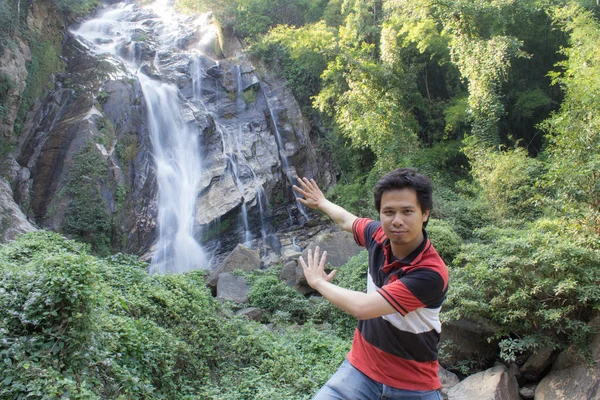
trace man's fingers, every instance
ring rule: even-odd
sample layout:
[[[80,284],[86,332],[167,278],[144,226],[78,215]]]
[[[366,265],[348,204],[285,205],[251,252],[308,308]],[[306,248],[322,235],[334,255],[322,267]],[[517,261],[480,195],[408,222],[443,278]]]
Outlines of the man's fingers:
[[[316,246],[314,252],[313,265],[319,265],[319,261],[320,247],[318,246]]]
[[[319,264],[324,268],[327,256],[327,251],[324,251],[322,254],[321,259]]]
[[[303,269],[307,269],[308,267],[308,266],[304,260],[302,256],[300,256],[299,261]]]
[[[328,274],[326,280],[329,282],[331,282],[337,273],[337,270],[334,270]]]

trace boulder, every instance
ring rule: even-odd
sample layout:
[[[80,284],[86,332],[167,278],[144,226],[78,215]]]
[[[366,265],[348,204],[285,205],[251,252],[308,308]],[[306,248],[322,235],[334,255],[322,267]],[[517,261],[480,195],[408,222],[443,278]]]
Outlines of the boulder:
[[[253,320],[259,322],[261,321],[263,316],[262,311],[260,308],[254,307],[246,307],[235,312],[235,315],[242,316],[244,316],[251,320]]]
[[[600,398],[600,332],[597,332],[592,340],[590,347],[592,360],[594,364],[587,363],[583,357],[579,355],[575,348],[572,346],[561,353],[553,364],[551,372],[546,375],[540,382],[535,390],[535,400],[556,400],[579,399],[591,400]],[[590,322],[590,326],[600,327],[600,316]]]
[[[441,342],[444,350],[440,358],[440,363],[446,366],[457,365],[459,361],[467,359],[473,360],[480,366],[484,366],[489,365],[489,361],[494,359],[499,350],[496,342],[488,342],[488,337],[492,336],[494,332],[493,327],[467,320],[445,322],[442,327]]]
[[[220,264],[209,276],[207,280],[207,284],[212,287],[216,287],[222,273],[232,272],[239,269],[245,271],[255,270],[260,268],[260,256],[258,252],[249,248],[242,244],[238,244],[236,247]]]
[[[524,378],[530,381],[537,381],[548,371],[555,357],[555,351],[551,348],[547,347],[538,350],[528,358],[524,365],[521,367],[520,371]]]
[[[307,248],[302,252],[302,256],[306,259],[309,249],[314,250],[316,246],[320,247],[321,251],[327,251],[327,264],[334,268],[342,266],[347,263],[350,258],[355,255],[364,250],[364,248],[356,244],[351,233],[343,231],[337,231],[317,235],[313,242],[309,244]]]
[[[249,287],[245,278],[240,276],[236,276],[228,272],[220,274],[220,276],[217,285],[217,299],[224,300],[230,300],[239,303],[246,303],[248,300]]]
[[[10,241],[20,234],[37,230],[27,219],[17,204],[13,201],[13,194],[10,186],[4,179],[0,179],[0,242],[3,243]]]
[[[535,400],[572,400],[576,399],[587,400],[595,400],[600,398],[600,368],[592,366],[583,365],[580,365],[561,370],[552,371],[542,379],[542,380],[535,389]]]
[[[280,280],[284,281],[288,286],[294,286],[296,283],[296,272],[297,262],[295,261],[290,261],[286,263],[281,271],[279,276]]]
[[[519,389],[516,379],[510,374],[504,365],[499,365],[485,371],[470,376],[450,389],[448,393],[448,400],[520,400]]]
[[[448,399],[448,394],[449,390],[460,382],[460,381],[457,375],[447,370],[440,366],[439,369],[438,374],[442,385],[441,392],[444,399]]]

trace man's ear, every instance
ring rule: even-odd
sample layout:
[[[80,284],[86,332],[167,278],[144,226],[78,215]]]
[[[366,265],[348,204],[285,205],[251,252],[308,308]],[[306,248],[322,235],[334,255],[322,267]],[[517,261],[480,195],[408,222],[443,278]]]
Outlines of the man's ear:
[[[427,222],[429,218],[430,214],[430,210],[427,210],[427,211],[423,213],[423,217],[422,221],[425,222]]]

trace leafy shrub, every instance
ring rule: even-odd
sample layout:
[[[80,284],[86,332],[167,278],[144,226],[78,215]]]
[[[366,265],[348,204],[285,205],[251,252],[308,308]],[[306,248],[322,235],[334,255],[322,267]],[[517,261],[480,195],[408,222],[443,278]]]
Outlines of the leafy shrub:
[[[502,356],[506,359],[512,358],[513,349],[530,348],[544,344],[559,346],[571,341],[582,346],[590,333],[585,324],[599,308],[600,300],[600,256],[598,239],[593,231],[583,232],[578,223],[563,219],[541,219],[522,228],[492,226],[476,231],[478,242],[464,245],[455,262],[456,267],[451,270],[452,289],[449,293],[445,318],[486,318],[499,326],[494,338],[511,338],[512,346],[505,346]]]
[[[460,250],[463,241],[460,237],[452,228],[451,224],[447,221],[430,218],[427,228],[427,232],[432,243],[438,253],[447,265],[450,265]]]
[[[65,232],[74,234],[91,244],[94,250],[103,255],[110,254],[110,248],[111,218],[101,194],[101,185],[107,174],[107,163],[93,145],[88,145],[75,155],[68,177],[67,190],[72,197],[64,227]]]
[[[299,321],[305,319],[308,307],[308,301],[298,292],[281,281],[275,276],[267,275],[257,279],[253,282],[248,296],[250,305],[258,307],[271,313],[280,312],[287,312],[291,318]]]
[[[105,260],[87,254],[88,247],[45,231],[21,236],[17,241],[0,249],[0,314],[2,321],[0,348],[4,362],[0,364],[0,374],[5,378],[0,390],[0,398],[56,398],[65,397],[86,399],[124,396],[128,398],[175,398],[196,392],[207,383],[209,371],[216,361],[216,347],[220,332],[216,305],[204,284],[202,274],[156,276],[145,273],[146,265],[130,257],[118,255]]]
[[[542,215],[542,209],[538,205],[539,198],[544,194],[538,183],[544,173],[545,166],[540,160],[528,157],[525,149],[516,149],[504,152],[499,152],[482,148],[472,140],[467,142],[467,149],[472,167],[472,173],[477,182],[481,187],[484,195],[495,212],[500,216],[504,218],[524,219],[530,221]]]
[[[278,399],[309,399],[335,371],[339,367],[350,347],[350,341],[341,339],[334,334],[319,330],[315,326],[305,325],[301,328],[288,327],[272,331],[257,323],[238,319],[231,319],[224,326],[226,340],[221,348],[222,354],[221,373],[211,385],[205,388],[199,397],[231,400]]]

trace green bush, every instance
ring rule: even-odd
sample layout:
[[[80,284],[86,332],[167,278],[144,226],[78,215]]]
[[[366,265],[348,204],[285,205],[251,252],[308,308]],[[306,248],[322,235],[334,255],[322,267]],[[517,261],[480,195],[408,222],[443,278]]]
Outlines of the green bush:
[[[298,292],[281,281],[276,276],[266,275],[255,280],[252,284],[249,294],[249,304],[260,308],[271,313],[280,312],[289,313],[290,318],[301,321],[305,319],[308,308],[308,301]]]
[[[102,259],[89,254],[90,246],[66,239],[58,234],[41,231],[20,236],[14,243],[0,246],[0,351],[3,361],[0,365],[0,398],[53,398],[96,399],[106,398],[183,399],[211,398],[222,399],[307,399],[322,385],[341,363],[350,345],[350,340],[338,338],[332,331],[309,324],[289,327],[282,326],[276,331],[244,318],[228,319],[205,285],[205,272],[196,271],[183,275],[151,275],[146,272],[148,266],[134,257],[119,254]],[[287,310],[307,313],[307,299],[287,288],[279,291],[279,301],[297,302]],[[258,287],[266,287],[271,280],[269,276],[257,278]]]
[[[501,356],[508,360],[513,358],[514,349],[531,349],[537,346],[550,344],[558,347],[570,342],[584,347],[590,331],[586,324],[600,308],[600,267],[600,246],[595,232],[583,232],[577,222],[564,219],[541,219],[522,228],[492,226],[476,231],[477,242],[464,245],[456,260],[450,278],[452,285],[446,306],[445,318],[456,319],[463,317],[475,319],[484,318],[496,324],[498,329],[493,338],[500,339],[510,339],[504,347]]]
[[[430,218],[427,228],[427,232],[432,243],[438,253],[447,265],[451,264],[456,256],[459,252],[463,242],[461,238],[453,229],[450,223],[447,221]]]
[[[101,194],[101,185],[107,178],[108,167],[106,161],[91,143],[75,155],[68,176],[67,191],[72,197],[65,223],[64,229],[66,233],[74,234],[91,244],[93,249],[100,254],[106,255],[110,254],[111,218]]]
[[[483,194],[489,203],[493,211],[502,218],[521,219],[531,221],[543,215],[543,208],[537,205],[544,193],[541,187],[540,182],[546,168],[543,162],[538,159],[528,157],[526,150],[519,148],[503,152],[485,149],[471,139],[467,143],[467,151],[471,163],[473,176],[482,189]]]
[[[0,252],[0,290],[2,323],[0,348],[5,361],[0,364],[0,373],[4,378],[0,391],[1,398],[56,398],[65,397],[86,399],[124,396],[128,398],[180,398],[179,394],[192,394],[207,383],[209,370],[215,363],[220,330],[217,321],[217,308],[209,292],[204,286],[201,274],[158,276],[145,273],[146,265],[130,257],[117,255],[105,261],[87,254],[88,247],[45,231],[21,236],[16,242],[2,248]]]
[[[350,340],[339,339],[336,335],[318,329],[310,324],[300,328],[290,327],[273,331],[260,324],[240,319],[231,319],[224,326],[226,340],[221,348],[222,353],[221,374],[199,394],[200,398],[208,398],[230,400],[279,399],[309,399],[339,367],[350,347]]]

